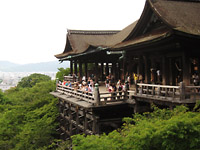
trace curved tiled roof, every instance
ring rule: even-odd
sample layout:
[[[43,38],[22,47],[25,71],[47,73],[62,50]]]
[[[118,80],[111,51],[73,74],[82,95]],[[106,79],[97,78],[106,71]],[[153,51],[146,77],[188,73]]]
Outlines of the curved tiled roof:
[[[66,45],[64,52],[55,56],[59,59],[70,55],[79,54],[87,51],[91,47],[100,47],[98,46],[109,48],[113,50],[125,47],[129,45],[132,45],[145,42],[164,37],[174,32],[170,31],[178,31],[184,33],[187,37],[187,35],[191,35],[200,36],[200,14],[199,16],[200,8],[200,2],[194,2],[175,0],[147,0],[142,14],[139,20],[136,21],[120,31],[96,31],[74,30],[68,30]],[[153,18],[159,20],[160,25],[162,25],[164,30],[160,30],[149,28],[154,22]]]
[[[200,35],[200,14],[199,16],[200,8],[200,3],[198,2],[194,2],[170,0],[147,0],[145,7],[141,16],[134,28],[123,42],[110,47],[110,50],[117,50],[122,49],[129,46],[144,43],[150,41],[160,40],[161,39],[174,33],[171,31],[173,30],[182,32],[186,34],[198,36]],[[155,29],[149,32],[145,33],[145,28],[147,27],[153,13],[163,22],[164,26],[165,26],[163,30],[155,30]]]
[[[195,35],[200,35],[200,2],[179,1],[162,0],[148,0],[153,10],[163,21],[164,22],[172,28],[179,31]]]
[[[68,30],[67,37],[66,46],[64,52],[60,54],[55,55],[55,57],[60,58],[68,56],[66,55],[77,54],[87,51],[90,46],[97,47],[101,46],[102,47],[108,47],[113,46],[124,41],[124,40],[131,32],[134,28],[137,23],[137,21],[136,21],[125,28],[121,31],[114,31],[110,30],[106,31],[97,31],[79,30]]]
[[[61,58],[66,56],[70,54],[78,54],[83,52],[87,50],[91,45],[96,47],[106,45],[106,41],[114,34],[118,33],[120,31],[97,31],[79,30],[68,30],[67,37],[67,39],[65,49],[63,53],[55,55],[57,58]]]

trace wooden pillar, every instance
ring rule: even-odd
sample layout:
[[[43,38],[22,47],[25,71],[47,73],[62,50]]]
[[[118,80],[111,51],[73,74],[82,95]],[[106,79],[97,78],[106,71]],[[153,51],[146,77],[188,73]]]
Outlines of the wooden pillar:
[[[169,77],[168,75],[169,81],[169,85],[172,85],[172,75],[173,77],[172,68],[172,58],[169,58]]]
[[[113,74],[115,81],[117,78],[116,67],[116,63],[114,61],[112,64],[112,76]]]
[[[76,106],[76,134],[79,134],[80,130],[79,132],[79,126],[80,122],[79,117],[79,108],[80,107]]]
[[[85,77],[88,78],[87,65],[87,63],[85,63]]]
[[[93,134],[99,134],[99,120],[98,122],[99,118],[98,116],[95,116],[94,112],[92,116],[93,116],[93,123],[92,130]]]
[[[73,117],[72,116],[72,111],[71,104],[67,105],[69,106],[69,135],[72,136],[72,126],[73,128],[72,121]]]
[[[115,63],[115,79],[116,81],[120,78],[119,77],[118,64],[119,63]]]
[[[98,81],[99,75],[98,63],[96,61],[95,66],[95,83],[99,82]]]
[[[84,120],[84,132],[86,135],[86,131],[88,128],[88,123],[87,114],[87,110],[85,109],[83,110]]]
[[[96,127],[97,123],[96,117],[93,111],[92,113],[92,120],[93,118],[92,126],[92,130],[93,134],[96,134],[96,129],[97,125]]]
[[[109,74],[109,66],[107,61],[106,65],[106,69],[105,67],[106,72],[106,76],[110,75]]]
[[[105,80],[104,73],[104,63],[101,63],[101,81],[104,81]]]
[[[77,77],[77,61],[75,59],[74,66],[74,73]]]
[[[164,56],[162,56],[162,66],[161,70],[162,80],[162,84],[165,85],[169,85],[169,66],[168,68],[169,64],[168,59]]]
[[[174,58],[170,58],[169,61],[169,84],[171,85],[175,85],[176,83],[175,69],[175,62]]]
[[[70,73],[72,76],[73,72],[73,61],[71,59],[70,64]]]
[[[139,69],[138,67],[138,75],[143,75],[143,71],[142,58],[143,57],[139,56],[139,60],[138,65]]]
[[[156,69],[155,58],[151,58],[151,83],[155,84],[156,82]]]
[[[123,70],[124,82],[126,79],[127,68],[127,64],[126,60],[128,59],[124,58],[123,61]]]
[[[82,62],[79,62],[79,81],[83,80],[82,79],[83,74],[82,73]]]
[[[187,57],[187,55],[184,51],[182,54],[182,60],[183,64],[182,68],[183,72],[183,81],[187,87],[188,84],[189,86],[190,84],[190,64],[189,57]]]
[[[96,83],[95,86],[94,96],[95,106],[99,106],[100,104],[100,100],[99,87],[98,83]]]
[[[145,80],[144,81],[146,84],[150,83],[150,62],[147,56],[144,56],[144,60],[145,70]]]
[[[118,74],[118,79],[122,79],[120,78],[121,76],[121,65],[119,61],[118,63],[118,70],[117,68]]]
[[[180,100],[184,100],[185,98],[185,83],[184,82],[180,82]]]

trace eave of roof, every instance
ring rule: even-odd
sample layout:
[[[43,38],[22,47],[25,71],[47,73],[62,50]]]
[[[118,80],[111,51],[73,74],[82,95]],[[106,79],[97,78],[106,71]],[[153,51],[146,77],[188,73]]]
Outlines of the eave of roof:
[[[135,46],[144,44],[151,43],[156,41],[157,42],[160,40],[170,36],[171,34],[172,36],[172,32],[168,30],[160,30],[156,31],[140,36],[136,38],[135,39],[120,43],[114,46],[109,48],[109,50],[124,50],[129,47],[132,46],[132,47]]]
[[[82,53],[87,54],[89,47],[99,47],[99,46],[108,48],[112,50],[116,50],[131,46],[137,45],[139,44],[143,44],[154,41],[158,41],[172,34],[177,33],[182,33],[186,36],[200,36],[200,17],[199,13],[200,7],[200,3],[176,1],[162,0],[147,0],[142,14],[139,20],[133,23],[125,28],[121,31],[98,31],[76,30],[68,30],[67,38],[68,42],[65,49],[63,53],[55,55],[58,59],[62,59],[64,57],[80,54]],[[153,13],[168,27],[168,30],[159,32],[153,30],[148,33],[143,34],[143,31],[149,20],[149,19]],[[177,32],[171,32],[173,31],[179,31]]]
[[[200,14],[199,16],[200,8],[200,3],[198,2],[178,1],[160,0],[156,0],[154,3],[154,0],[148,0],[149,3],[152,8],[152,9],[163,22],[171,28],[175,30],[176,30],[190,34],[196,35],[200,35]]]
[[[68,30],[67,36],[67,40],[66,44],[65,49],[63,52],[63,53],[55,55],[56,58],[60,59],[69,55],[75,54],[79,54],[84,52],[88,50],[90,46],[97,47],[106,45],[106,42],[114,35],[112,34],[116,34],[120,31],[116,30],[104,30],[100,31],[92,30],[94,31],[84,30]]]

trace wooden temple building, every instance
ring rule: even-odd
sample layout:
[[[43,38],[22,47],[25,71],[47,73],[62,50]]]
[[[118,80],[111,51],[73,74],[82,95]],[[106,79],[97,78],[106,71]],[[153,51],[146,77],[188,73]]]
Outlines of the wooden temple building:
[[[140,76],[140,81],[130,89],[126,89],[120,97],[117,92],[115,95],[108,96],[108,93],[99,93],[97,84],[96,85],[94,93],[85,94],[73,89],[58,85],[57,90],[51,94],[59,98],[60,103],[61,123],[61,134],[65,136],[70,136],[77,133],[94,134],[98,134],[119,127],[123,117],[132,115],[132,113],[149,111],[152,103],[158,104],[163,107],[168,107],[172,108],[177,105],[184,104],[193,106],[200,97],[199,91],[200,55],[200,0],[146,0],[145,6],[142,14],[139,19],[120,31],[102,31],[68,30],[65,49],[62,54],[54,55],[61,61],[70,61],[71,74],[77,75],[80,81],[84,75],[87,79],[93,73],[96,83],[100,83],[105,80],[105,76],[112,74],[116,80],[121,79],[124,83],[129,75],[130,81],[133,85],[133,74]],[[89,63],[95,66],[95,70],[88,70]]]

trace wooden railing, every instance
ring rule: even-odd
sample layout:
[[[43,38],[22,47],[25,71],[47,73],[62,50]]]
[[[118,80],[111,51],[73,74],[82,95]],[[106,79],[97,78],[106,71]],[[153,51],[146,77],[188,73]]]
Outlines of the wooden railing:
[[[127,92],[114,92],[100,93],[99,90],[98,84],[95,84],[95,88],[94,92],[85,92],[79,89],[74,88],[72,87],[68,87],[64,85],[58,84],[57,83],[56,91],[59,92],[68,96],[72,96],[76,98],[87,102],[92,104],[93,105],[97,106],[104,105],[116,102],[125,101],[123,100],[127,99]]]
[[[100,93],[100,103],[103,105],[110,103],[115,102],[123,101],[127,99],[127,92],[123,92],[125,91],[121,92],[110,92],[112,93],[108,92],[104,93]]]
[[[153,96],[158,98],[162,98],[169,99],[173,98],[173,99],[178,97],[179,99],[180,95],[180,90],[179,86],[170,86],[162,85],[146,84],[137,84],[136,89],[136,95],[142,95],[147,97],[151,97]]]
[[[74,82],[78,81],[78,77],[76,76],[64,76],[64,80],[67,81],[67,80],[73,82]]]
[[[196,100],[200,100],[200,86],[185,86],[185,99]]]
[[[181,86],[172,86],[164,85],[146,84],[138,83],[136,87],[136,90],[134,94],[138,96],[150,97],[159,99],[174,100],[186,100],[191,99],[196,100],[200,98],[200,86],[185,86],[185,84],[181,82],[180,85]]]
[[[81,99],[88,102],[89,103],[95,104],[93,103],[95,103],[93,93],[91,92],[87,92],[87,93],[82,91],[78,89],[76,89],[72,87],[68,87],[64,85],[58,84],[57,85],[56,91],[57,91],[68,96],[72,96],[76,98]]]
[[[138,83],[134,91],[128,90],[130,91],[116,92],[111,92],[113,93],[108,92],[104,93],[100,93],[99,90],[98,84],[95,84],[95,87],[94,92],[85,92],[79,89],[76,89],[72,87],[68,87],[64,85],[57,84],[57,86],[56,90],[59,92],[68,96],[72,96],[83,101],[90,103],[93,105],[98,106],[110,104],[118,102],[122,102],[127,100],[130,99],[134,99],[134,97],[140,97],[153,99],[158,100],[171,101],[179,101],[190,100],[195,101],[200,99],[200,86],[185,86],[184,83],[180,83],[180,86],[157,85],[153,84],[146,84]]]

